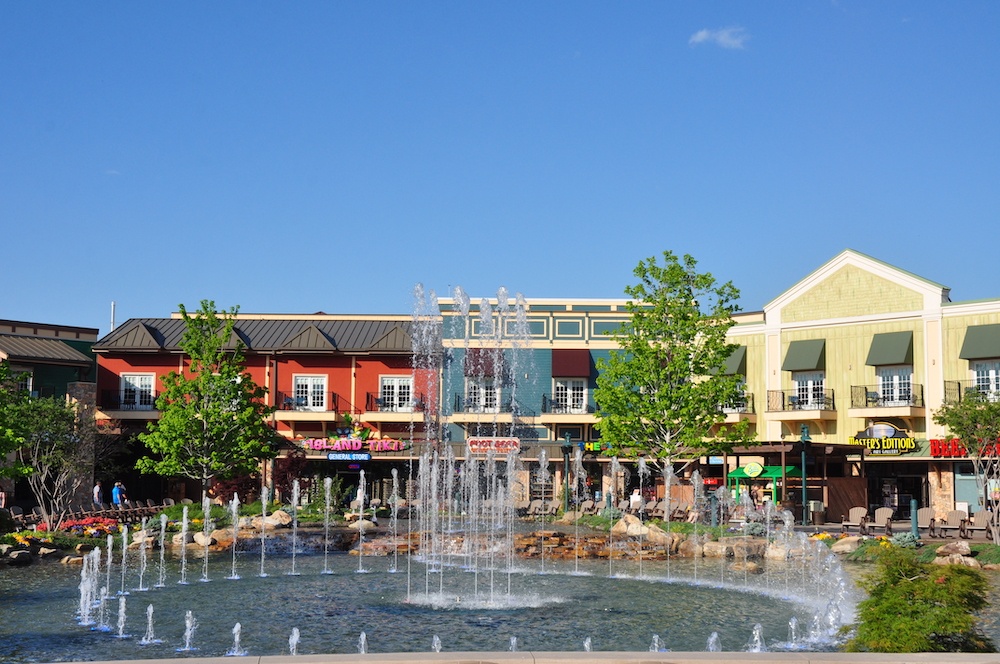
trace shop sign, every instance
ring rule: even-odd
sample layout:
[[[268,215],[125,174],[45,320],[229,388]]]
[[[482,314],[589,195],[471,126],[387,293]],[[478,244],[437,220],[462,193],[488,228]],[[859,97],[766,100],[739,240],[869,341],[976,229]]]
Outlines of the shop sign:
[[[849,445],[862,446],[866,448],[867,453],[873,456],[898,456],[916,451],[917,447],[915,439],[902,429],[889,422],[875,422],[855,436],[849,438]]]
[[[743,467],[743,472],[748,476],[746,477],[754,478],[758,477],[762,473],[764,469],[762,465],[756,462],[752,462]]]
[[[371,461],[371,454],[367,453],[349,452],[331,452],[327,454],[327,459],[330,461]]]
[[[485,454],[492,452],[505,455],[511,452],[518,452],[520,449],[520,442],[519,438],[513,437],[474,437],[467,439],[467,445],[471,453],[476,454]]]
[[[363,440],[355,437],[334,438],[336,439],[314,438],[294,441],[298,446],[311,451],[351,451],[355,452],[363,450],[370,452],[396,452],[411,449],[411,442],[388,438]]]
[[[958,438],[953,438],[949,440],[935,439],[930,439],[930,455],[935,458],[967,458],[970,456],[968,450]],[[997,456],[1000,452],[1000,443],[982,445],[980,452],[980,457]]]

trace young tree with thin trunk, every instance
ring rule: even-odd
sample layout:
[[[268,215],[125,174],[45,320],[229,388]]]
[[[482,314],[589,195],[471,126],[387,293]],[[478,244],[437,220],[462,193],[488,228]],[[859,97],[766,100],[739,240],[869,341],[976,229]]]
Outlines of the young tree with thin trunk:
[[[933,416],[935,422],[945,427],[965,448],[972,463],[980,494],[985,506],[993,505],[990,521],[993,543],[1000,545],[1000,448],[1000,401],[991,398],[991,394],[970,390],[959,401],[944,404]]]
[[[24,439],[19,430],[21,426],[20,406],[29,399],[29,393],[19,387],[21,375],[13,373],[7,360],[2,360],[0,364],[0,477],[18,478],[27,474],[31,470],[22,464],[15,453],[24,443]]]
[[[213,301],[202,300],[200,310],[191,315],[181,304],[180,311],[186,325],[180,346],[190,360],[184,372],[172,372],[162,379],[163,389],[155,402],[161,417],[150,423],[148,432],[138,436],[154,456],[142,457],[137,463],[139,471],[167,476],[179,476],[200,480],[204,497],[215,478],[225,479],[258,471],[260,461],[275,456],[278,435],[265,421],[274,409],[266,404],[266,389],[255,384],[244,365],[244,345],[233,332],[238,308],[218,314]]]
[[[28,483],[42,513],[42,519],[50,531],[56,529],[67,513],[72,511],[72,502],[79,494],[81,487],[90,482],[96,461],[117,450],[119,444],[118,423],[114,421],[97,424],[92,408],[82,404],[69,402],[63,397],[30,398],[22,402],[17,409],[23,442],[17,452],[18,462],[30,470],[27,474]]]
[[[720,453],[751,441],[747,421],[725,427],[724,406],[740,403],[744,396],[743,377],[725,374],[725,363],[738,346],[727,341],[727,331],[733,326],[739,292],[730,282],[719,285],[711,274],[698,272],[696,261],[689,255],[679,258],[667,250],[659,263],[654,256],[639,263],[634,272],[639,282],[626,288],[628,319],[614,334],[619,346],[607,359],[599,358],[596,398],[600,419],[597,426],[613,454],[623,457],[645,457],[664,469],[674,461]]]

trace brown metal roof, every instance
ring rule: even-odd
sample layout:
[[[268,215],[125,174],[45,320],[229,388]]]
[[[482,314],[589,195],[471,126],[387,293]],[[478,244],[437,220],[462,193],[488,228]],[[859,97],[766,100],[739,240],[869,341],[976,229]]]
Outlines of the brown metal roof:
[[[289,354],[306,352],[317,353],[408,353],[412,351],[411,339],[412,321],[402,318],[394,319],[319,319],[308,317],[298,319],[283,317],[278,319],[258,318],[237,319],[234,335],[241,339],[249,352],[265,353],[272,352]],[[145,318],[130,320],[98,341],[93,348],[96,353],[122,352],[179,351],[185,325],[182,318]]]
[[[12,361],[50,363],[78,366],[93,366],[93,360],[60,340],[16,335],[0,334],[0,355]]]

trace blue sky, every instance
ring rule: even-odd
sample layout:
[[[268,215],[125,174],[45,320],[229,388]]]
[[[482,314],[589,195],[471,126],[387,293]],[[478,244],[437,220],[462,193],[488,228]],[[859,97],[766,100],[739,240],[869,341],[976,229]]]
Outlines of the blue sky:
[[[791,2],[294,2],[1,3],[0,8],[0,216],[5,252],[1,318],[109,329],[112,300],[118,319],[162,316],[205,299],[249,313],[409,313],[417,282],[445,297],[459,285],[476,301],[504,287],[529,297],[621,297],[638,261],[666,250],[694,255],[701,268],[741,288],[743,309],[756,310],[845,248],[857,250],[951,287],[954,300],[1000,297],[995,266],[1000,159],[1000,2]]]

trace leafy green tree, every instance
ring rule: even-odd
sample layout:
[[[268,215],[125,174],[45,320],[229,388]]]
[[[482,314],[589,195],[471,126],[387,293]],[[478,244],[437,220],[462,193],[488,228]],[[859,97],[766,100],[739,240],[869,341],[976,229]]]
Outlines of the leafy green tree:
[[[191,316],[181,304],[180,311],[186,326],[180,345],[190,360],[184,372],[172,372],[162,379],[163,388],[155,403],[161,414],[139,438],[154,455],[140,458],[136,465],[140,471],[168,476],[180,476],[200,480],[205,496],[213,479],[224,479],[256,471],[261,460],[274,457],[278,435],[265,421],[274,409],[266,405],[266,389],[255,384],[244,365],[244,345],[233,332],[238,308],[218,314],[213,301],[203,300],[200,309]]]
[[[996,508],[1000,498],[1000,450],[997,445],[1000,440],[1000,401],[991,400],[986,393],[973,391],[964,395],[961,400],[945,404],[933,414],[934,421],[947,428],[950,433],[961,441],[971,460],[981,496],[993,502],[994,508],[991,514],[992,536],[994,544],[1000,545],[1000,509]]]
[[[995,652],[995,646],[977,627],[975,613],[987,606],[988,581],[980,571],[960,565],[931,565],[917,562],[914,551],[893,547],[886,550],[879,556],[876,571],[860,583],[870,596],[859,603],[854,635],[845,648],[853,652]]]
[[[724,406],[739,403],[744,397],[743,377],[724,373],[725,363],[737,347],[725,338],[732,325],[739,291],[729,282],[719,285],[711,274],[698,272],[695,259],[687,255],[680,259],[667,250],[660,264],[653,256],[639,263],[634,272],[639,282],[627,288],[629,320],[614,333],[620,346],[607,359],[599,357],[596,399],[600,419],[597,426],[613,453],[623,457],[636,456],[649,458],[665,466],[677,459],[725,451],[751,440],[747,421],[726,428]]]
[[[19,415],[19,431],[24,441],[17,452],[18,461],[30,470],[27,475],[28,483],[42,513],[43,520],[50,530],[54,529],[66,513],[71,510],[71,502],[78,497],[81,488],[92,479],[95,460],[107,452],[118,437],[105,431],[106,426],[114,427],[117,423],[97,425],[92,408],[69,402],[63,397],[29,398],[16,407]]]
[[[21,463],[15,452],[24,444],[24,437],[18,432],[22,425],[20,407],[29,397],[28,393],[19,387],[20,375],[12,372],[8,361],[4,360],[0,362],[0,477],[21,477],[30,472],[30,468]]]

